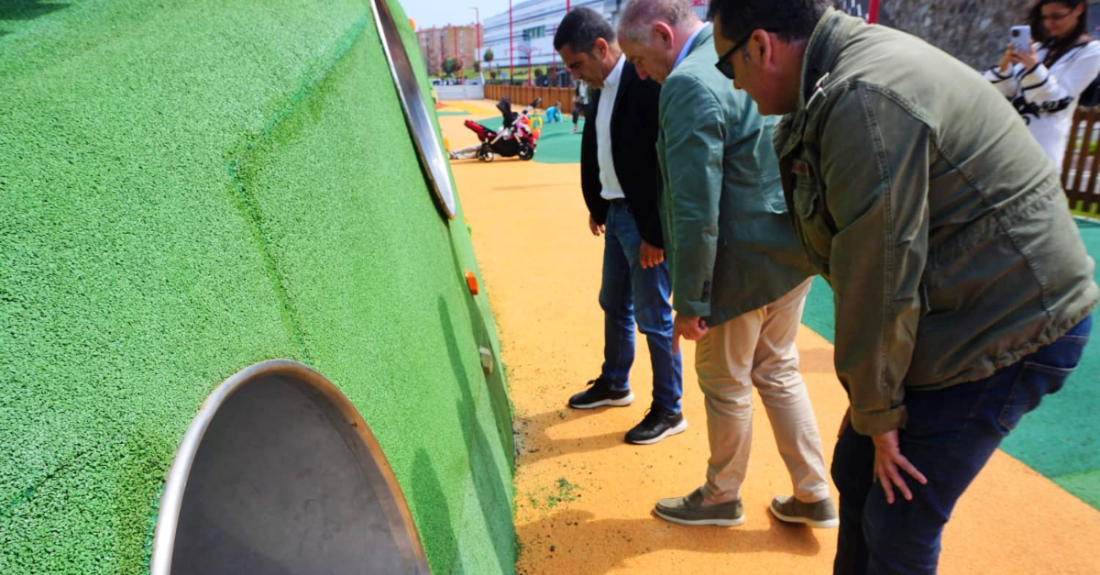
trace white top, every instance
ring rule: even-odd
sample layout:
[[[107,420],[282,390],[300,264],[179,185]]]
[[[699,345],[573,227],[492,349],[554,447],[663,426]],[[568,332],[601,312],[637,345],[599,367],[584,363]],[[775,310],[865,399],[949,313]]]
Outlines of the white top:
[[[614,167],[611,140],[611,123],[613,110],[616,99],[624,65],[626,61],[625,55],[620,55],[619,61],[604,81],[597,104],[596,127],[598,164],[600,171],[601,195],[605,200],[624,199],[624,195]]]
[[[1078,98],[1088,85],[1100,75],[1100,42],[1094,40],[1069,50],[1049,69],[1042,63],[1048,53],[1047,49],[1034,44],[1040,64],[1028,71],[1020,64],[1015,64],[1008,74],[1002,75],[997,65],[985,73],[985,77],[1010,100],[1028,125],[1030,130],[1060,172]]]

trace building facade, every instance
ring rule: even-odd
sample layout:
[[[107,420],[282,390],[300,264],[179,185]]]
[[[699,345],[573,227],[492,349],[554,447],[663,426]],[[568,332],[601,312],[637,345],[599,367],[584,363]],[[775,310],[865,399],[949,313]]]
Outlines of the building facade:
[[[443,62],[455,56],[462,65],[461,70],[466,71],[474,69],[474,63],[478,61],[478,39],[479,31],[475,23],[463,26],[448,26],[423,29],[416,32],[420,51],[427,66],[429,75],[438,76],[443,74]]]
[[[497,78],[508,78],[510,68],[519,76],[526,78],[528,68],[541,68],[552,75],[555,70],[567,81],[567,75],[553,47],[553,38],[559,24],[569,8],[587,7],[604,15],[613,26],[617,24],[619,15],[628,0],[568,0],[540,0],[528,0],[513,5],[511,12],[506,11],[488,18],[484,23],[484,43],[481,53],[483,69],[497,72]],[[708,0],[691,0],[696,12],[701,18],[705,20]],[[488,49],[492,51],[493,59],[491,63],[484,63],[483,55]]]

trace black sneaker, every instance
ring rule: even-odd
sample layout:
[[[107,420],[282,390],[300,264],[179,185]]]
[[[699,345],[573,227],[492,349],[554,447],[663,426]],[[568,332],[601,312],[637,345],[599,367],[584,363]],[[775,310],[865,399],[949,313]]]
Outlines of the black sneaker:
[[[633,402],[634,396],[630,390],[620,391],[611,390],[608,382],[601,377],[595,380],[590,380],[587,385],[591,387],[583,392],[573,395],[569,400],[569,407],[577,409],[591,409],[606,406],[628,406]]]
[[[687,422],[682,413],[672,413],[659,407],[653,407],[646,415],[643,420],[626,434],[626,442],[634,444],[646,445],[656,443],[669,436],[681,433],[687,429]]]

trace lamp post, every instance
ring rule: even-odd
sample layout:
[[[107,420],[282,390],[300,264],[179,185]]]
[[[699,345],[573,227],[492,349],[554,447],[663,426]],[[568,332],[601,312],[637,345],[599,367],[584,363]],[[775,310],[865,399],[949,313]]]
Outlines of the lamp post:
[[[482,69],[481,38],[479,7],[471,7],[475,12],[476,21],[475,34],[476,43],[475,64],[479,72],[479,79],[481,84],[484,85],[484,77]]]
[[[514,73],[514,63],[513,30],[513,11],[512,0],[509,0],[509,85],[513,81]]]

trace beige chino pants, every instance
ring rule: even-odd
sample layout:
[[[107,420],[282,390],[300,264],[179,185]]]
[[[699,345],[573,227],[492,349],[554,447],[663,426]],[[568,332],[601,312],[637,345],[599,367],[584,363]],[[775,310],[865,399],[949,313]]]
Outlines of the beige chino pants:
[[[705,396],[710,454],[705,491],[710,498],[740,497],[740,487],[745,479],[752,438],[752,387],[756,387],[765,406],[781,456],[792,478],[795,498],[805,502],[816,502],[830,496],[823,453],[816,421],[804,382],[798,370],[800,359],[794,342],[812,280],[808,280],[777,301],[712,328],[696,343],[696,366],[699,382]]]

